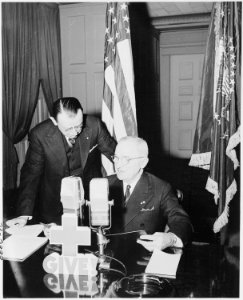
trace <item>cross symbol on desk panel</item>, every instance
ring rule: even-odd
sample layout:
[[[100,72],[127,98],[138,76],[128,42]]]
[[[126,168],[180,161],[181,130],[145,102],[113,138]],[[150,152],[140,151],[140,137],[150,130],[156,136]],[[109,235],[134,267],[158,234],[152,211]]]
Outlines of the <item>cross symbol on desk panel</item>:
[[[62,244],[62,254],[66,256],[77,256],[77,245],[87,246],[91,246],[91,229],[88,227],[78,226],[78,219],[76,215],[72,214],[62,214],[62,226],[54,226],[50,231],[50,244]]]

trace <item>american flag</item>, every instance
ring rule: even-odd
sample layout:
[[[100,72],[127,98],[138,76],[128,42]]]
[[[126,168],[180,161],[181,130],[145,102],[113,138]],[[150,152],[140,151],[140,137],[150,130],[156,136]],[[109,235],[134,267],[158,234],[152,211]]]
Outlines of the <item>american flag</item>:
[[[105,47],[104,56],[104,85],[103,92],[102,115],[102,119],[105,123],[111,135],[118,141],[123,137],[129,135],[137,136],[137,125],[135,99],[134,84],[133,62],[132,55],[130,30],[129,13],[127,3],[117,2],[111,2],[107,4],[106,15]],[[102,159],[103,165],[109,175],[112,171],[112,170],[108,160],[103,155]]]

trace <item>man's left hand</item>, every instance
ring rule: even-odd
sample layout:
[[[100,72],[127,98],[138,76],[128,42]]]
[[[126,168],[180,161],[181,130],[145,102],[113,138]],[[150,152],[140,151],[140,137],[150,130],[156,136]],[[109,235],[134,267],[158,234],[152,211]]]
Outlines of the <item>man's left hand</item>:
[[[153,233],[155,234],[149,235],[141,235],[137,242],[147,249],[147,250],[151,252],[155,249],[163,250],[164,249],[168,247],[170,247],[174,245],[174,241],[173,237],[171,233],[157,232]]]

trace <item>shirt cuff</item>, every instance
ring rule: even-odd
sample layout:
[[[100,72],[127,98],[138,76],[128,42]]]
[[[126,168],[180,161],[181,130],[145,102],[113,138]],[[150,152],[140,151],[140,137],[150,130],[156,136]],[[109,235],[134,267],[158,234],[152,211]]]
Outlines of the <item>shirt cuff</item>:
[[[176,236],[177,240],[174,246],[177,247],[182,248],[183,247],[183,243],[181,239],[180,238]]]
[[[172,236],[173,234],[174,239],[175,243],[174,241],[173,247],[175,247],[182,248],[183,246],[183,242],[182,241],[178,236],[171,232],[169,232]]]
[[[27,220],[31,220],[32,218],[32,216],[21,216],[19,217],[26,218]]]

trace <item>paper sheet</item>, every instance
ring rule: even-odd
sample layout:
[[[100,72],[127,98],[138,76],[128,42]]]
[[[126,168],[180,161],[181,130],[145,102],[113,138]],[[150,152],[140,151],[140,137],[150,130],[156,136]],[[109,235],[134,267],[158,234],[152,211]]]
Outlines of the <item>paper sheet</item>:
[[[158,274],[164,277],[172,278],[176,278],[176,274],[178,266],[182,254],[182,250],[178,253],[171,254],[155,249],[146,268],[145,273],[152,274]]]
[[[22,236],[34,237],[37,236],[43,231],[44,227],[42,224],[37,224],[35,225],[27,225],[21,228],[16,226],[10,227],[5,230],[8,234]]]
[[[44,237],[27,237],[15,235],[12,235],[3,241],[3,259],[17,261],[23,261],[37,250],[48,241],[48,239]]]

